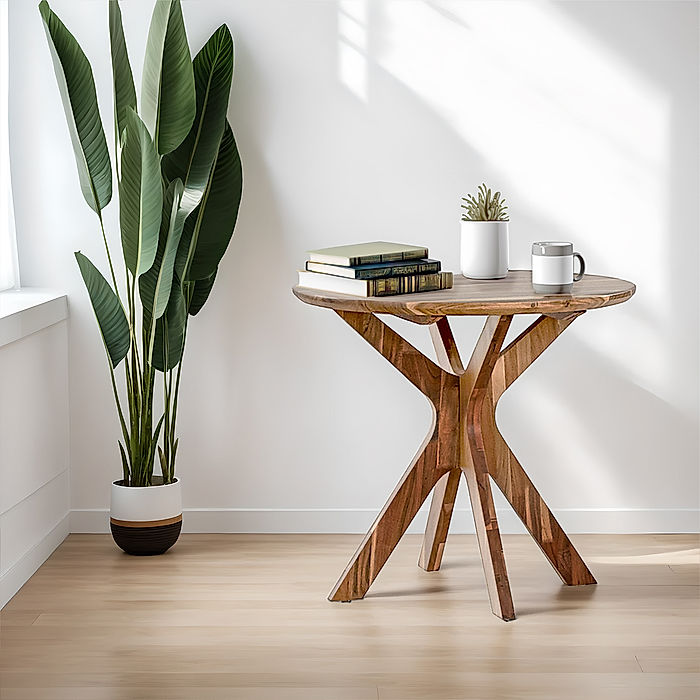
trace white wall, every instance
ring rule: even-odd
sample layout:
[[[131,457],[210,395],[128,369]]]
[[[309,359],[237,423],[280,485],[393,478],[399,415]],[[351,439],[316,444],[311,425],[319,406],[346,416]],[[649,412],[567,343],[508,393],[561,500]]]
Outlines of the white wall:
[[[0,609],[6,603],[68,534],[70,505],[68,371],[68,334],[65,297],[54,298],[27,312],[8,315],[0,314],[0,475]],[[0,303],[0,313],[8,295],[19,296],[12,292],[5,292]]]
[[[191,44],[197,48],[222,21],[235,35],[237,60],[230,114],[244,163],[245,189],[239,223],[208,307],[192,323],[183,378],[179,467],[191,529],[362,529],[369,523],[424,436],[430,415],[424,399],[331,312],[302,305],[289,292],[307,248],[381,238],[426,244],[448,269],[458,269],[459,197],[485,180],[504,192],[510,205],[512,267],[527,267],[530,241],[569,238],[586,257],[590,271],[634,280],[639,293],[626,305],[588,313],[505,396],[498,416],[504,433],[552,507],[574,530],[685,530],[698,528],[698,6],[687,2],[505,2],[209,0],[183,3]],[[13,175],[23,281],[68,289],[72,307],[70,337],[72,502],[76,529],[104,528],[110,480],[119,476],[117,430],[99,338],[71,253],[78,249],[103,262],[97,220],[81,199],[67,132],[35,0],[10,0]],[[74,32],[93,63],[107,135],[113,133],[106,2],[56,0],[51,4]],[[139,77],[151,3],[129,0],[122,3],[129,49]],[[453,324],[466,354],[479,332],[478,318]],[[396,322],[421,349],[429,346],[426,329]],[[111,240],[118,240],[115,204],[107,209]]]

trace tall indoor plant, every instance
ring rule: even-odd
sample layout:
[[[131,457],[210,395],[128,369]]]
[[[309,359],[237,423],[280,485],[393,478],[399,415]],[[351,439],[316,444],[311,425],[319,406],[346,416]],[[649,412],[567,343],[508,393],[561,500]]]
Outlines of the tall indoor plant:
[[[109,24],[114,92],[114,153],[125,280],[120,288],[104,228],[103,211],[112,198],[112,165],[98,107],[91,65],[73,36],[44,0],[39,6],[66,115],[84,197],[98,217],[109,270],[109,281],[80,251],[75,254],[102,335],[122,437],[119,444],[123,478],[112,486],[111,528],[118,545],[133,553],[159,553],[176,542],[181,526],[179,482],[174,475],[178,443],[176,425],[183,354],[190,316],[198,314],[212,290],[219,263],[233,234],[242,192],[242,169],[236,143],[226,116],[234,64],[233,41],[226,24],[219,27],[192,61],[179,0],[156,0],[147,41],[139,110],[118,1],[109,0]],[[157,376],[163,390],[163,409],[153,410]],[[125,385],[120,389],[114,372],[121,363],[124,369]],[[162,476],[153,475],[157,455]]]

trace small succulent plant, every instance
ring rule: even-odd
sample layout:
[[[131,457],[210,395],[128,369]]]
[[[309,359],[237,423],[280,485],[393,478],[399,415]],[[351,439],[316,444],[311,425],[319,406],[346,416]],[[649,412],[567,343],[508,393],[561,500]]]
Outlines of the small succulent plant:
[[[462,215],[462,221],[508,221],[507,207],[499,191],[492,194],[491,189],[487,188],[485,184],[481,184],[478,189],[478,194],[476,198],[472,194],[468,194],[467,197],[461,198],[465,203],[460,206],[466,211]]]

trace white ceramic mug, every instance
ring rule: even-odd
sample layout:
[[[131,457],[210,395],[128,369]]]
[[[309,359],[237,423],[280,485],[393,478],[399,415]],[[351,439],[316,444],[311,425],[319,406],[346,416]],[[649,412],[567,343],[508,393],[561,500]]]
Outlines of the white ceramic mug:
[[[547,241],[532,243],[532,282],[535,292],[545,294],[572,293],[573,283],[582,279],[585,272],[585,262],[582,256],[574,251],[573,244],[568,242]],[[580,269],[578,273],[574,273],[574,258],[578,258]]]

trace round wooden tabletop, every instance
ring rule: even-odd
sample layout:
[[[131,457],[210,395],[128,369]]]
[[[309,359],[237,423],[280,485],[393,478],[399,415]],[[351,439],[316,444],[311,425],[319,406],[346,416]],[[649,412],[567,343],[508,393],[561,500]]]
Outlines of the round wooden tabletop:
[[[511,270],[506,278],[494,280],[474,280],[455,273],[453,287],[448,290],[383,297],[358,297],[297,286],[292,289],[298,298],[308,304],[345,311],[391,314],[417,322],[430,323],[433,318],[444,316],[479,315],[548,314],[574,312],[614,305],[628,300],[635,292],[635,285],[628,281],[616,278],[586,274],[581,281],[574,283],[572,294],[543,295],[535,293],[532,287],[530,270]]]

